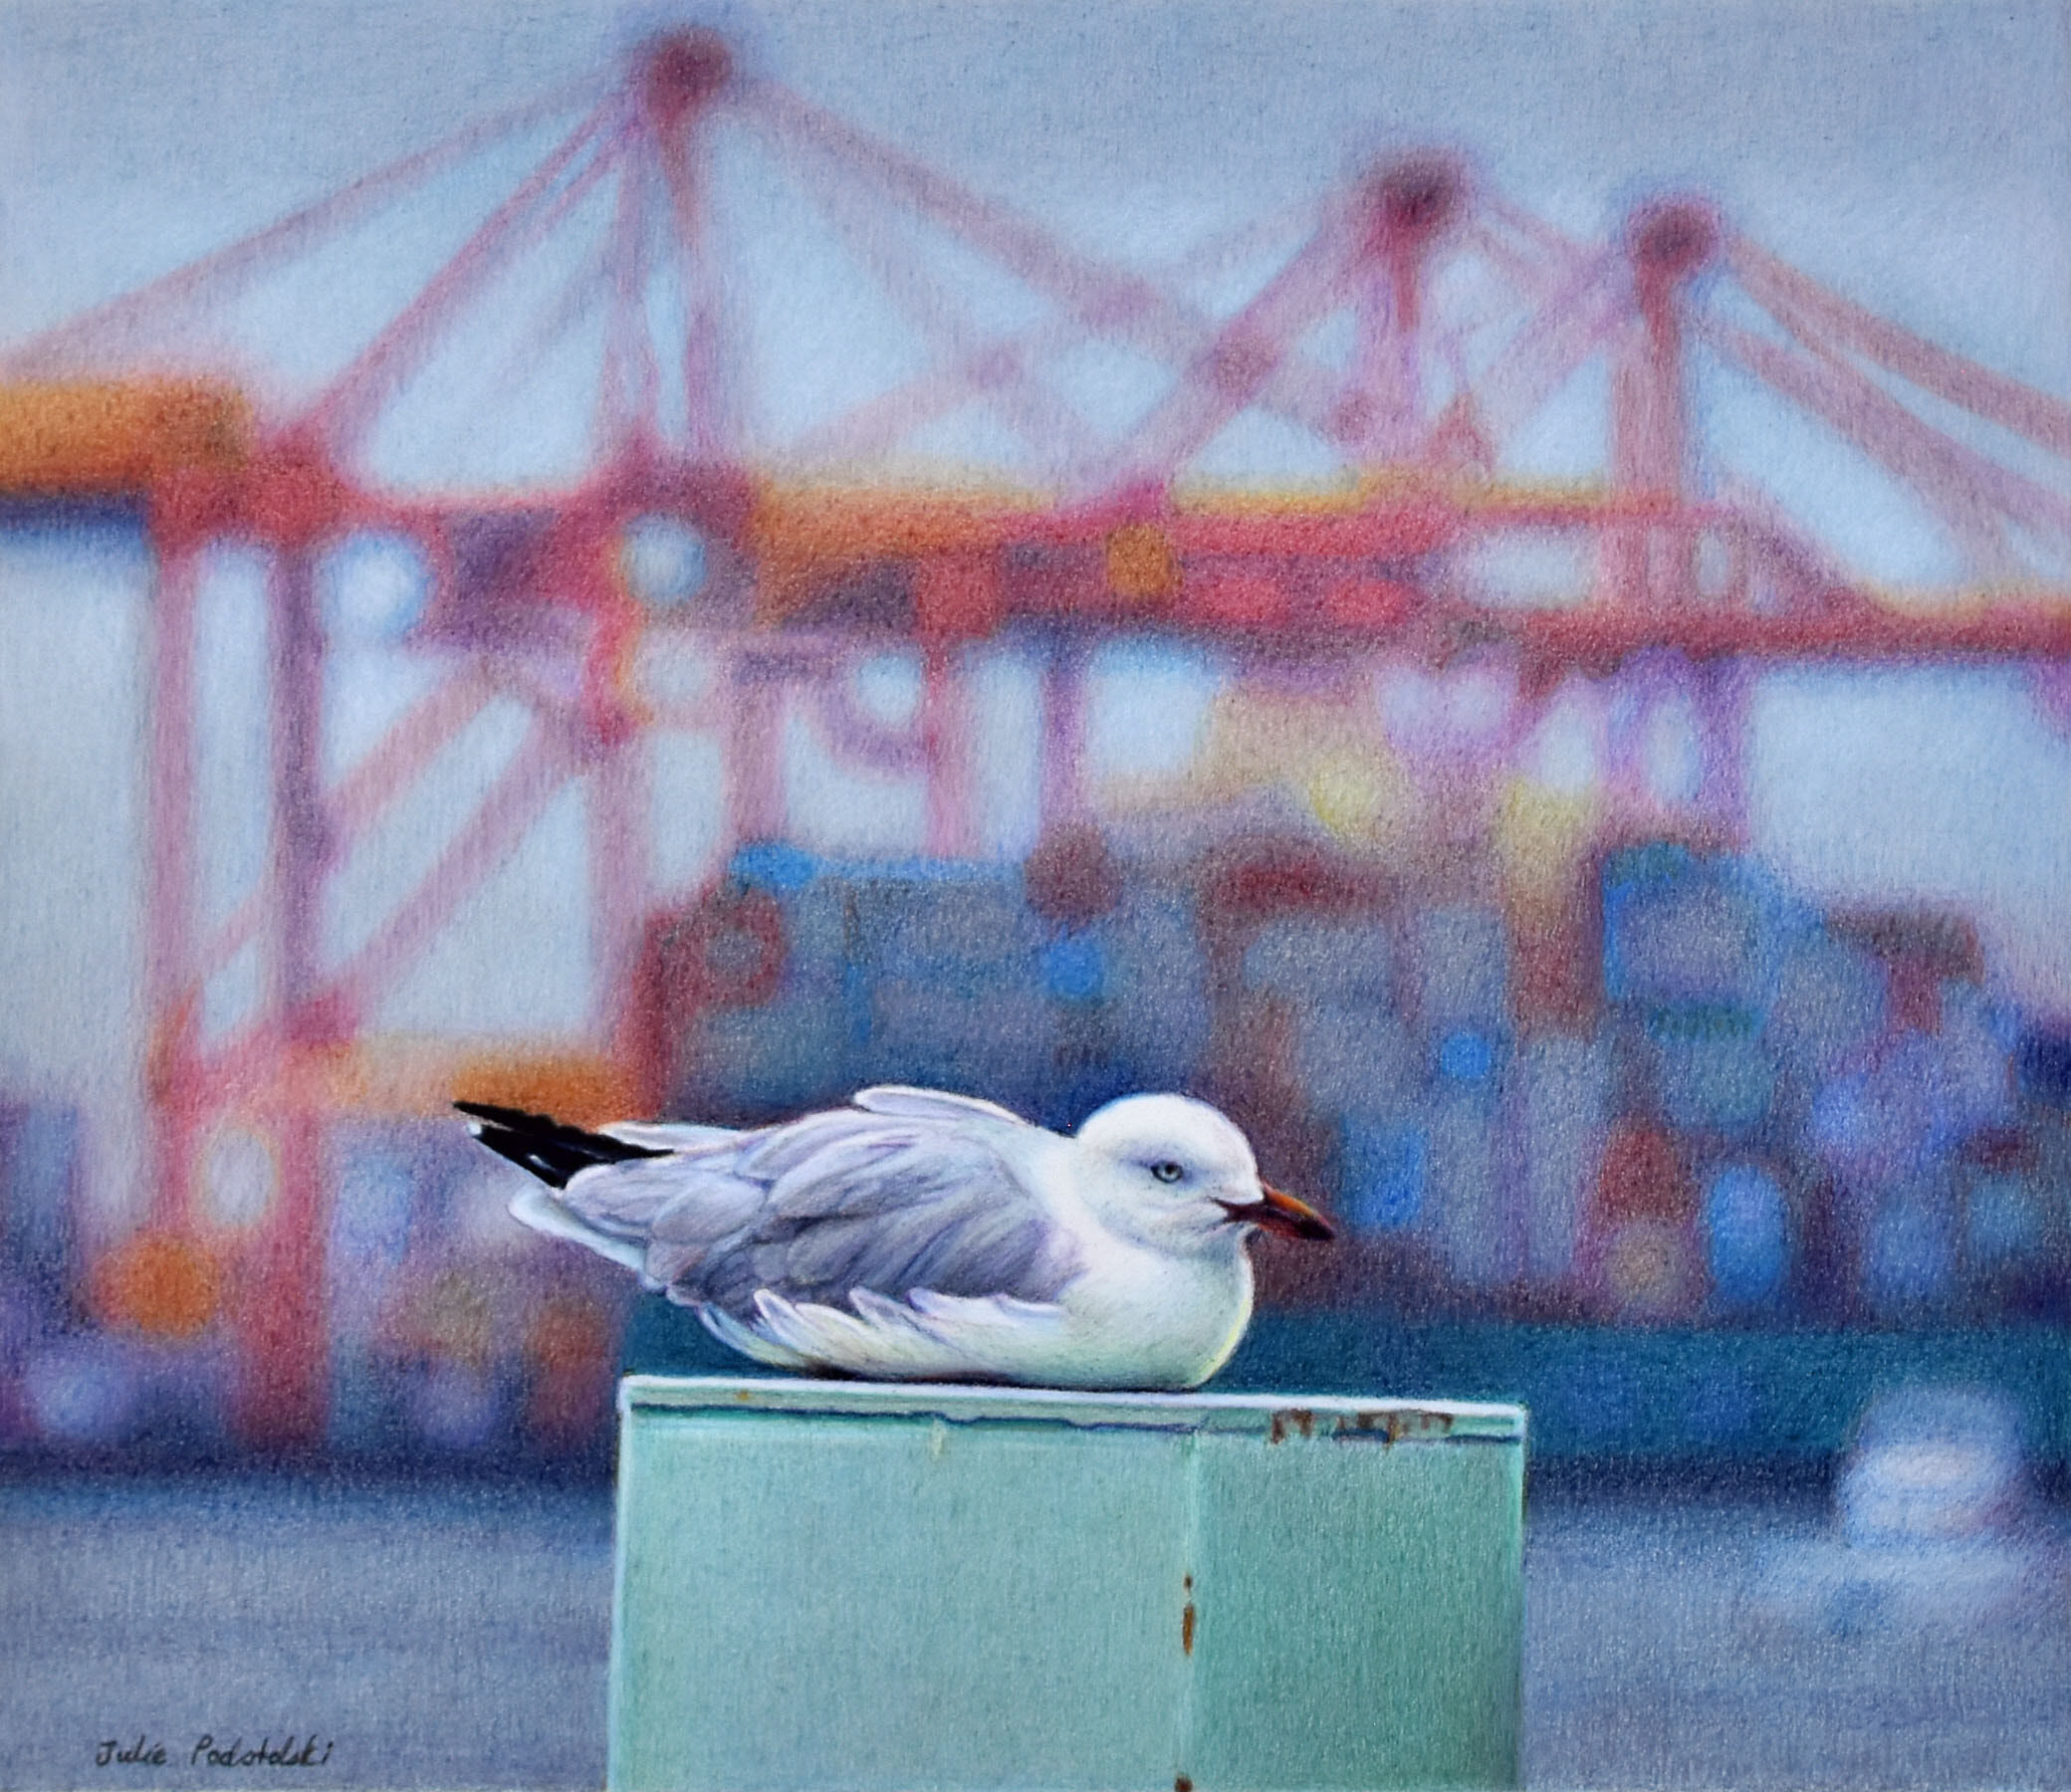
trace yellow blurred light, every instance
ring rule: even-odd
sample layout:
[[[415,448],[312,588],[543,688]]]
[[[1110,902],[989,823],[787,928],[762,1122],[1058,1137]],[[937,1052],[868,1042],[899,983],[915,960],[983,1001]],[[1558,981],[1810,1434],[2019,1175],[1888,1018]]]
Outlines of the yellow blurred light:
[[[1414,792],[1398,759],[1383,748],[1368,752],[1338,752],[1325,754],[1311,765],[1304,781],[1304,793],[1313,812],[1331,834],[1342,839],[1383,844],[1398,833],[1413,803]]]
[[[1523,779],[1509,781],[1498,803],[1494,842],[1506,886],[1514,896],[1557,895],[1566,892],[1579,862],[1588,849],[1596,819],[1595,804],[1588,795],[1559,791]]]

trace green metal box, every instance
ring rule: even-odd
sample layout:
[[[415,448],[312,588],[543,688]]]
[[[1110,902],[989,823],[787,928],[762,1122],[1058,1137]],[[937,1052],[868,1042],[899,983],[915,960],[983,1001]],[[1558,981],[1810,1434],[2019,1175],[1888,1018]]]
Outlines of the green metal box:
[[[1161,1396],[781,1380],[633,1377],[623,1382],[608,1783],[615,1790],[1140,1788],[1145,1791],[1516,1784],[1519,1752],[1524,1412],[1511,1406],[1230,1395]]]

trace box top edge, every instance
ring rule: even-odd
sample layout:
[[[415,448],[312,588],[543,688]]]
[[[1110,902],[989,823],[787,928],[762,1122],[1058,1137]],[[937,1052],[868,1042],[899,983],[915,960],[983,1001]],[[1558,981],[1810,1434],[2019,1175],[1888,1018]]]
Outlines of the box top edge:
[[[1158,1393],[1067,1390],[973,1384],[883,1383],[783,1378],[629,1375],[619,1385],[619,1410],[797,1412],[832,1417],[937,1417],[954,1421],[1029,1421],[1110,1427],[1273,1432],[1304,1431],[1321,1419],[1333,1429],[1432,1439],[1447,1436],[1523,1439],[1526,1411],[1515,1404],[1422,1399],[1256,1393]]]

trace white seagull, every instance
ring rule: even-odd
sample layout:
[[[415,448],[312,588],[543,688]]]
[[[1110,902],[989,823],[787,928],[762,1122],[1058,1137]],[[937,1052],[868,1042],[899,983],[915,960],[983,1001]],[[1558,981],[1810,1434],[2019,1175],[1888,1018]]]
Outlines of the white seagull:
[[[539,1178],[512,1202],[512,1215],[538,1231],[573,1239],[635,1270],[736,1350],[771,1366],[880,1379],[979,1380],[1067,1388],[1170,1389],[1198,1387],[1226,1362],[1249,1324],[1254,1291],[1245,1241],[1258,1227],[1311,1240],[1331,1238],[1331,1227],[1306,1205],[1263,1184],[1244,1133],[1210,1105],[1172,1094],[1131,1095],[1100,1108],[1070,1138],[1042,1129],[990,1102],[913,1087],[863,1089],[850,1106],[748,1132],[688,1124],[616,1124],[592,1133],[510,1108],[459,1102],[478,1141]]]

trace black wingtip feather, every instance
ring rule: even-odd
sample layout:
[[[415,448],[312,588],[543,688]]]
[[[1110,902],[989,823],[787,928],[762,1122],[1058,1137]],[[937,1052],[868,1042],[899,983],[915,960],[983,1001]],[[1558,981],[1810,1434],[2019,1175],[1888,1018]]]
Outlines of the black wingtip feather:
[[[518,1109],[467,1101],[454,1101],[454,1108],[470,1117],[472,1134],[487,1148],[528,1171],[549,1186],[560,1190],[582,1169],[668,1155],[664,1150],[631,1144]]]

